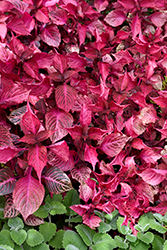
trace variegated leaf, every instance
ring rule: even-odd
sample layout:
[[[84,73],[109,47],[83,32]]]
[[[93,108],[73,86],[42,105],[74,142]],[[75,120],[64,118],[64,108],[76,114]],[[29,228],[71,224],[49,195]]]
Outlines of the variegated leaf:
[[[15,207],[13,201],[12,194],[9,194],[5,196],[6,200],[6,202],[4,210],[4,218],[12,218],[16,217],[19,213],[19,212]]]
[[[44,224],[44,220],[43,219],[36,216],[32,214],[28,216],[25,221],[24,221],[26,225],[31,226],[37,226],[43,224]]]
[[[9,168],[2,168],[4,169],[0,169],[0,195],[6,195],[12,193],[14,189],[16,183],[16,179],[15,179],[13,171]]]

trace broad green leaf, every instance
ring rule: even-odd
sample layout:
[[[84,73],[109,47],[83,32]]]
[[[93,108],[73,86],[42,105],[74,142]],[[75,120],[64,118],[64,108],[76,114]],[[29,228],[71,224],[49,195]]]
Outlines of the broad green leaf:
[[[146,224],[150,224],[149,223],[153,218],[154,220],[153,214],[151,213],[145,213],[147,214],[143,214],[139,219],[138,223],[141,227],[145,227]]]
[[[67,245],[68,246],[64,249],[67,250],[81,250],[79,248],[71,244]]]
[[[137,239],[138,238],[134,235],[126,235],[126,239],[131,242],[135,242]]]
[[[16,231],[20,229],[23,229],[24,228],[24,224],[21,218],[17,217],[13,218],[10,218],[8,221],[8,226],[11,227],[11,230],[15,229]]]
[[[124,238],[123,238],[119,236],[115,236],[115,238],[114,239],[118,247],[125,249],[129,248],[128,247],[128,243],[124,242]]]
[[[51,240],[49,243],[50,246],[56,248],[56,249],[60,249],[64,247],[62,246],[63,238],[65,231],[64,230],[60,230],[58,231],[57,231],[55,235]]]
[[[158,222],[154,220],[151,220],[149,224],[151,228],[159,232],[160,233],[165,233],[167,230],[165,227],[164,227]]]
[[[50,167],[46,172],[44,176],[42,176],[45,180],[46,185],[49,191],[49,192],[57,194],[61,193],[66,192],[72,189],[72,187],[71,180],[69,178],[63,171],[56,167]]]
[[[87,226],[82,224],[80,225],[78,225],[75,227],[77,231],[83,240],[86,245],[89,246],[91,245],[93,240],[93,236],[95,233],[96,232]]]
[[[54,201],[50,203],[50,212],[49,212],[51,215],[62,214],[66,213],[66,207],[61,203],[57,201]]]
[[[87,247],[81,238],[76,232],[70,230],[66,230],[68,231],[65,231],[63,238],[63,246],[65,249],[67,245],[71,244],[77,247],[81,250],[87,250]]]
[[[167,240],[166,240],[163,245],[163,250],[167,250]]]
[[[46,202],[50,203],[54,201],[62,202],[62,198],[63,199],[61,194],[53,194],[52,199],[50,195],[51,194],[48,194],[45,199],[45,204]]]
[[[56,225],[54,223],[50,223],[46,222],[45,223],[39,226],[39,232],[43,235],[44,239],[45,242],[50,241],[54,235],[56,230]]]
[[[33,229],[29,229],[31,230],[28,230],[27,234],[27,238],[26,240],[27,244],[33,247],[34,246],[41,244],[44,240],[44,238],[42,234],[37,231]]]
[[[66,222],[73,223],[71,222],[77,223],[81,223],[82,221],[82,216],[78,215],[78,216],[73,217],[65,220],[65,222]]]
[[[162,215],[158,213],[154,213],[153,215],[161,224],[163,222],[164,216],[162,216]]]
[[[0,245],[0,250],[12,250],[14,249],[9,246],[5,245],[4,245]]]
[[[117,247],[116,243],[115,242],[111,237],[111,236],[107,234],[97,233],[95,234],[94,234],[93,238],[93,242],[95,243],[92,247],[91,245],[92,250],[111,250]]]
[[[50,250],[49,245],[45,243],[43,243],[34,247],[31,247],[31,250]]]
[[[48,212],[45,206],[46,205],[41,205],[38,210],[33,214],[36,216],[42,218],[47,218],[48,216]]]
[[[14,243],[12,239],[11,240],[10,232],[9,231],[4,229],[4,231],[3,229],[0,233],[0,245],[7,245],[13,248],[14,248]]]
[[[163,247],[164,242],[163,238],[157,235],[154,235],[154,239],[152,243],[153,248],[151,249],[154,250],[164,250]]]
[[[118,230],[121,234],[126,235],[131,233],[132,232],[130,228],[128,226],[122,225],[124,220],[124,218],[123,217],[119,217],[117,220],[117,224]]]
[[[111,230],[111,226],[103,221],[102,221],[99,223],[100,225],[98,228],[99,233],[105,233]]]
[[[22,250],[22,246],[20,246],[16,244],[15,243],[14,250]]]
[[[66,206],[67,212],[66,214],[68,215],[72,215],[71,216],[76,214],[74,211],[69,208],[71,206],[76,204],[80,204],[80,201],[78,193],[75,189],[73,189],[69,191],[66,195],[64,199],[63,204]]]
[[[137,234],[138,239],[139,239],[145,243],[148,244],[152,242],[154,238],[154,237],[153,233],[149,232],[144,233],[146,234],[139,232]]]
[[[105,214],[105,218],[108,220],[112,221],[119,213],[117,209],[115,210],[111,213],[109,214]]]
[[[132,243],[130,245],[130,249],[133,250],[146,250],[150,249],[150,245],[148,245],[143,242],[139,240],[136,241],[138,242]],[[155,249],[158,250],[160,249]]]
[[[12,230],[10,233],[10,235],[14,242],[19,245],[22,245],[25,240],[26,240],[27,234],[25,230],[21,229],[17,231],[16,230]]]

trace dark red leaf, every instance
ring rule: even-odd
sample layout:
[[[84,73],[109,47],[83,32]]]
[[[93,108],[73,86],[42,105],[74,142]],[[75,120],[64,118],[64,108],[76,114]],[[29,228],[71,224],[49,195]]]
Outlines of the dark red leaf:
[[[61,37],[58,27],[57,29],[57,25],[54,25],[53,24],[46,26],[46,28],[42,31],[41,35],[41,39],[50,46],[58,47],[61,41]]]

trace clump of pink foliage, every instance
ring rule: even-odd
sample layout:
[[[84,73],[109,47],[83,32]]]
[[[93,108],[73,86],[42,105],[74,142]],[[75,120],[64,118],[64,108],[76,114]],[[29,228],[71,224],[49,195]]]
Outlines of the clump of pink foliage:
[[[59,193],[64,192],[74,187],[78,189],[82,204],[70,207],[83,217],[83,222],[92,228],[96,228],[101,220],[94,213],[94,209],[110,213],[116,208],[124,218],[125,225],[130,220],[132,224],[145,212],[152,211],[164,214],[167,210],[167,196],[166,192],[167,178],[167,75],[167,5],[165,0],[117,0],[113,1],[105,0],[86,1],[82,0],[2,0],[0,4],[0,72],[1,76],[0,89],[0,162],[4,164],[0,168],[0,194],[8,196],[5,215],[11,217],[20,212],[25,221],[38,209],[42,202],[45,194],[44,185],[46,185],[51,193]],[[8,194],[13,194],[9,201]]]

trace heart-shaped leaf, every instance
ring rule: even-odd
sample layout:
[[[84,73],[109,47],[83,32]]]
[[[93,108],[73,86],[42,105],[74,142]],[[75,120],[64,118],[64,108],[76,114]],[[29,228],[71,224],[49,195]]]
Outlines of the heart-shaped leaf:
[[[19,245],[24,244],[22,243],[26,240],[27,234],[25,230],[22,229],[18,231],[14,230],[13,229],[10,233],[10,235],[14,242]]]

